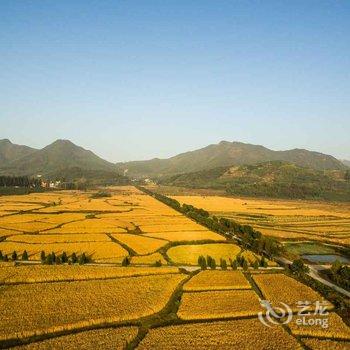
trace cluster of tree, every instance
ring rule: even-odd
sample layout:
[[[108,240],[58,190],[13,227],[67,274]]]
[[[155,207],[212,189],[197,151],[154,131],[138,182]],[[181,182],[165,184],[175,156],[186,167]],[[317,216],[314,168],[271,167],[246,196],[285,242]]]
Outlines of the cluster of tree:
[[[289,267],[292,273],[298,274],[305,273],[309,272],[309,267],[306,265],[304,263],[302,259],[297,259],[293,261],[293,262]]]
[[[340,261],[336,260],[332,265],[330,269],[325,272],[328,278],[336,284],[344,288],[345,289],[350,290],[350,267],[346,265],[343,265]]]
[[[0,187],[17,187],[15,186],[22,187],[41,187],[41,180],[36,178],[30,178],[26,176],[0,176]]]
[[[88,263],[92,261],[90,257],[83,253],[81,255],[77,255],[74,251],[69,257],[64,251],[61,255],[56,255],[54,252],[47,254],[43,251],[42,250],[40,257],[42,264],[51,265],[58,265],[67,263],[70,264],[75,264],[77,263],[81,265]]]
[[[270,259],[282,251],[282,246],[275,239],[263,236],[261,232],[256,230],[250,225],[242,225],[232,220],[225,218],[221,218],[217,220],[221,226],[225,228],[225,233],[232,233],[239,237],[243,246],[250,249],[250,250],[254,251],[260,255],[266,254]]]
[[[152,196],[195,221],[211,230],[227,236],[228,237],[237,236],[240,240],[243,246],[244,247],[254,251],[260,255],[265,255],[269,258],[272,258],[281,252],[282,246],[274,239],[266,237],[249,225],[242,225],[232,220],[225,218],[218,218],[215,216],[210,216],[210,213],[206,210],[197,208],[191,205],[185,204],[181,205],[178,201],[161,194],[153,192],[143,187],[139,187],[139,189]]]
[[[24,261],[30,260],[28,254],[26,250],[24,250],[20,258],[18,253],[15,251],[13,251],[13,252],[10,256],[6,254],[3,254],[1,250],[0,253],[0,261],[4,261],[6,262],[12,260],[12,261],[16,261],[20,259]]]
[[[267,267],[267,262],[266,260],[263,256],[260,261],[256,259],[254,262],[247,261],[243,256],[237,256],[237,258],[233,260],[229,258],[229,263],[231,267],[233,270],[237,270],[238,267],[242,267],[244,271],[248,270],[249,266],[255,269],[257,269],[260,267]],[[209,256],[205,257],[203,256],[199,256],[198,259],[198,264],[201,268],[202,270],[211,269],[216,269],[217,265],[215,260],[213,257]],[[220,258],[220,267],[223,271],[228,269],[228,265],[226,259]]]

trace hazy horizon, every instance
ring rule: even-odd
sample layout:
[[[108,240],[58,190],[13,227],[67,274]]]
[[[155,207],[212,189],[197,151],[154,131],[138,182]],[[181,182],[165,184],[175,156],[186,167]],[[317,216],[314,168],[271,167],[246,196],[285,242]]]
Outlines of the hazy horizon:
[[[350,159],[350,44],[350,3],[322,1],[265,2],[223,1],[151,1],[143,2],[89,1],[32,2],[3,0],[0,4],[2,19],[0,23],[0,120],[1,124],[0,139],[7,138],[14,143],[41,148],[57,139],[68,139],[107,160],[114,162],[168,157],[225,140],[258,144],[274,150],[301,148],[332,155],[339,159]]]

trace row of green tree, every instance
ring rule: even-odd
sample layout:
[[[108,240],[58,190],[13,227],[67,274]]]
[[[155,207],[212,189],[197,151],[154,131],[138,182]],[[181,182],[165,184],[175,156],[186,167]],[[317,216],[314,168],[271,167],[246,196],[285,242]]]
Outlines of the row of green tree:
[[[74,252],[69,256],[65,251],[61,254],[57,255],[53,252],[46,254],[45,251],[41,251],[40,258],[42,264],[52,265],[54,264],[56,265],[68,263],[69,264],[74,264],[79,263],[80,265],[92,262],[91,257],[83,253],[79,255]],[[25,249],[21,255],[16,252],[18,251],[13,251],[13,253],[9,255],[8,254],[4,254],[0,250],[0,261],[16,261],[20,260],[24,261],[28,261],[29,257],[28,253]]]
[[[269,265],[263,256],[260,260],[256,259],[255,261],[249,261],[242,256],[237,256],[237,259],[229,259],[229,265],[226,260],[227,259],[220,258],[220,262],[219,265],[222,270],[227,270],[229,266],[234,270],[237,270],[240,266],[246,272],[250,267],[254,269],[258,269],[260,267],[266,267]],[[216,261],[213,257],[209,256],[205,257],[201,255],[198,258],[198,264],[202,270],[211,269],[216,269],[217,265]]]
[[[282,247],[277,241],[271,238],[263,236],[261,232],[256,230],[251,225],[242,225],[239,223],[230,219],[224,218],[218,218],[215,216],[210,216],[209,212],[203,209],[194,207],[194,206],[186,204],[181,205],[178,201],[161,194],[153,192],[143,187],[139,187],[139,189],[187,216],[202,225],[215,232],[226,235],[228,238],[235,236],[240,240],[244,248],[248,248],[260,255],[265,255],[270,259],[280,253],[281,253]]]
[[[0,176],[0,187],[17,187],[15,186],[22,187],[41,187],[41,180],[36,178],[32,178],[25,176]]]

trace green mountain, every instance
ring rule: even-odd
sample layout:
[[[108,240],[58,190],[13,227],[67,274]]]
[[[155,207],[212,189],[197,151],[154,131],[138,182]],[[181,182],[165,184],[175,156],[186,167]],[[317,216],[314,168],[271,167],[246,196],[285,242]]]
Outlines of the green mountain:
[[[11,141],[7,139],[4,139],[0,140],[0,167],[2,167],[9,163],[11,161],[27,156],[37,150],[34,150],[36,149],[26,146],[22,145],[18,145],[11,143]]]
[[[183,153],[168,159],[154,159],[146,161],[136,161],[117,164],[118,169],[132,177],[138,178],[163,176],[212,169],[217,167],[226,166],[250,164],[256,164],[262,162],[278,160],[290,162],[302,167],[310,167],[316,170],[345,170],[345,165],[335,158],[321,153],[308,151],[303,149],[296,149],[285,151],[274,151],[262,146],[235,142],[222,141],[218,144],[213,144],[201,149],[189,152]]]
[[[75,169],[75,172],[80,172],[80,175],[93,171],[116,173],[115,165],[114,164],[104,160],[90,151],[78,146],[67,140],[58,140],[40,150],[34,150],[23,156],[8,160],[3,166],[1,163],[0,174],[7,175],[26,175],[31,176],[40,174],[49,177],[56,177],[63,173],[67,174],[67,169]]]
[[[252,165],[246,165],[226,167],[220,167],[212,169],[189,173],[163,177],[158,180],[159,184],[174,186],[196,188],[224,189],[228,194],[259,197],[311,199],[320,199],[350,201],[350,179],[347,171],[341,170],[330,170],[324,171],[301,167],[291,163],[279,161],[271,161]]]

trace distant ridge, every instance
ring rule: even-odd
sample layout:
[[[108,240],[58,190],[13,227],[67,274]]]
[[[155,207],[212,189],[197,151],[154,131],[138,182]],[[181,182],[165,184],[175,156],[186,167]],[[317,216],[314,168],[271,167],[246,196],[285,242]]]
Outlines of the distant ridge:
[[[168,159],[154,159],[146,161],[135,161],[117,164],[118,169],[132,177],[150,177],[186,173],[211,169],[223,166],[255,164],[268,161],[284,161],[292,163],[302,167],[308,167],[317,170],[342,170],[346,168],[344,164],[332,156],[303,149],[296,149],[284,151],[274,151],[262,146],[236,142],[221,141],[219,144],[213,144],[197,150],[183,153]]]
[[[27,156],[33,152],[37,150],[28,146],[13,144],[10,140],[6,139],[2,139],[1,141],[0,139],[0,167],[1,167],[5,166],[8,162],[13,161],[19,158]]]
[[[39,174],[53,177],[63,172],[67,169],[72,168],[89,171],[99,171],[116,172],[115,165],[99,157],[92,152],[74,144],[68,140],[56,140],[56,141],[40,150],[30,149],[21,149],[17,147],[26,147],[11,144],[11,149],[18,150],[16,154],[12,151],[14,157],[7,157],[7,161],[0,166],[0,173],[11,175],[28,175],[30,176]],[[5,146],[0,143],[0,154],[6,153],[2,151],[5,149],[8,142],[4,142]]]
[[[330,170],[324,171],[301,167],[291,163],[280,161],[270,161],[253,165],[245,165],[226,167],[220,167],[196,172],[165,176],[158,179],[159,184],[181,187],[209,189],[220,189],[231,195],[238,195],[258,197],[301,199],[314,199],[331,200],[350,201],[350,182],[347,176],[347,171],[341,170]]]

